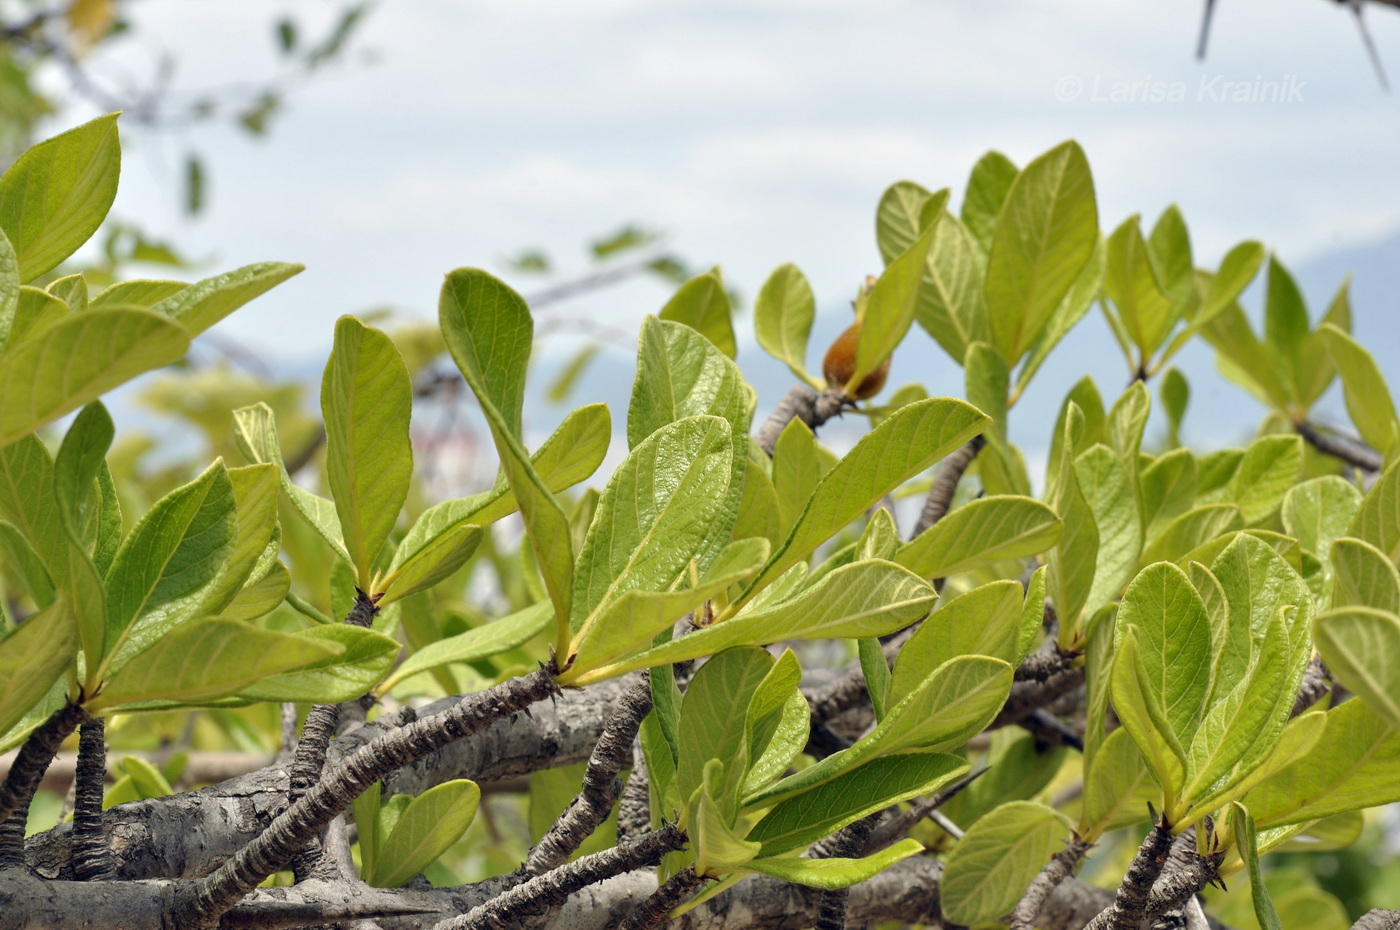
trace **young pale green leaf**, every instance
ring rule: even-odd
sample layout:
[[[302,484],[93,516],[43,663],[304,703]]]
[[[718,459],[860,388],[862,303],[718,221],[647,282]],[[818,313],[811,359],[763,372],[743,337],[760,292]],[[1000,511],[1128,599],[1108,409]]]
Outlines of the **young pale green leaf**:
[[[774,448],[772,466],[772,484],[777,501],[779,526],[783,535],[789,533],[801,515],[822,477],[822,464],[815,437],[811,430],[800,418],[794,417],[780,434]]]
[[[240,588],[234,597],[219,613],[219,619],[249,622],[265,616],[280,605],[286,598],[290,589],[290,574],[284,565],[275,559],[275,553],[269,570],[255,581],[250,581]],[[159,617],[160,623],[141,623],[139,632],[143,637],[150,631],[163,629],[174,623],[184,619],[187,614],[172,619],[168,612],[162,611]]]
[[[459,269],[448,274],[440,295],[439,322],[446,344],[488,421],[505,476],[520,508],[529,540],[556,614],[556,652],[567,654],[571,612],[571,590],[574,579],[574,556],[567,516],[532,464],[520,437],[525,370],[532,340],[533,326],[529,311],[522,298],[501,281],[476,269]]]
[[[919,184],[906,180],[897,182],[884,191],[877,206],[876,219],[876,240],[883,264],[888,265],[910,248],[920,235],[920,217],[922,209],[934,195]],[[946,204],[947,192],[940,191],[941,198]]]
[[[745,864],[746,870],[768,875],[786,882],[821,889],[836,889],[848,887],[865,881],[894,864],[922,852],[925,848],[915,840],[906,838],[879,852],[858,859],[842,858],[808,859],[799,857],[767,858],[755,859]]]
[[[383,594],[380,603],[382,607],[415,593],[426,590],[453,574],[475,553],[483,534],[482,528],[473,524],[460,524],[435,537],[412,557],[391,571],[379,584]]]
[[[356,797],[352,803],[352,811],[357,830],[360,849],[361,875],[365,875],[375,868],[378,850],[382,840],[378,834],[379,818],[381,807],[381,782],[376,781],[367,790]]]
[[[329,544],[334,554],[347,565],[351,564],[351,558],[345,544],[335,505],[332,501],[314,494],[292,483],[284,465],[273,411],[266,403],[254,405],[233,410],[235,439],[242,453],[251,461],[258,464],[271,464],[277,467],[282,489],[293,506],[309,526]]]
[[[0,734],[6,733],[40,702],[73,662],[79,647],[78,625],[66,599],[60,595],[57,600],[0,638]]]
[[[931,398],[901,407],[863,437],[837,465],[825,474],[790,535],[746,591],[745,601],[781,575],[889,492],[988,427],[988,418],[974,407],[953,398]]]
[[[745,840],[732,808],[727,811],[720,801],[726,790],[726,767],[724,761],[715,757],[704,764],[703,786],[696,789],[691,798],[683,825],[695,840],[695,856],[694,869],[697,875],[713,877],[744,866],[757,855],[760,847],[758,843]]]
[[[413,391],[407,369],[396,347],[386,335],[351,316],[342,316],[336,323],[334,345],[322,379],[321,402],[327,435],[326,463],[328,479],[347,551],[357,571],[359,587],[369,593],[374,561],[398,518],[408,492],[413,464],[409,430]]]
[[[744,796],[748,796],[783,775],[804,751],[810,734],[811,712],[805,697],[794,688],[789,694],[777,723],[763,748],[759,751],[753,735],[755,728],[751,726],[750,767],[741,790]],[[752,723],[754,705],[750,705],[750,718]]]
[[[1064,298],[1052,313],[1041,335],[1034,343],[1017,377],[1016,396],[1020,395],[1051,352],[1071,329],[1084,317],[1101,293],[1107,265],[1107,251],[1105,239],[1099,235],[1089,261],[1085,264]]]
[[[1031,652],[1039,638],[1044,624],[1047,600],[1046,593],[1047,588],[1046,577],[1049,570],[1043,564],[1033,572],[1025,589],[1025,597],[1022,607],[1015,658],[1012,664],[1018,666]]]
[[[54,419],[93,400],[110,389],[146,371],[166,365],[182,357],[189,346],[189,332],[161,315],[138,309],[106,309],[72,315],[53,324],[7,353],[0,369],[0,446],[10,443]]]
[[[748,839],[763,843],[761,857],[779,856],[802,848],[873,812],[920,795],[928,794],[967,772],[969,764],[960,757],[944,753],[910,752],[876,759],[776,805],[748,834]]]
[[[1262,930],[1284,930],[1264,881],[1260,865],[1255,822],[1248,809],[1237,801],[1231,804],[1229,812],[1231,831],[1235,838],[1240,856],[1249,873],[1251,893],[1255,916]]]
[[[1166,526],[1145,548],[1140,561],[1145,565],[1161,561],[1178,560],[1204,543],[1224,534],[1243,529],[1244,519],[1239,507],[1232,504],[1212,504],[1195,508],[1179,516]]]
[[[994,495],[973,500],[952,510],[930,528],[900,548],[893,560],[924,578],[944,577],[1004,560],[1021,558],[1045,552],[1060,539],[1063,523],[1049,506],[1030,498],[1011,495]]]
[[[940,902],[943,916],[959,924],[975,924],[993,920],[1013,909],[1027,887],[1052,856],[1059,851],[1070,828],[1067,818],[1045,805],[1027,801],[1015,801],[1001,806],[973,824],[950,853],[940,886]]]
[[[156,700],[187,702],[206,701],[233,695],[259,681],[342,653],[344,646],[267,631],[224,620],[208,620],[178,627],[126,663],[87,705],[90,712],[109,714],[125,705]]]
[[[1193,326],[1202,327],[1231,306],[1257,274],[1265,256],[1265,247],[1256,241],[1245,241],[1238,244],[1227,253],[1216,273],[1211,278],[1204,298],[1191,320]]]
[[[1400,433],[1400,424],[1389,388],[1373,356],[1342,329],[1330,323],[1323,323],[1318,330],[1341,376],[1346,407],[1354,425],[1366,442],[1388,457]]]
[[[891,678],[890,669],[883,651],[883,647],[878,637],[866,637],[857,640],[858,658],[876,721],[883,719],[887,705],[887,698]]]
[[[1303,548],[1323,558],[1327,557],[1334,540],[1347,535],[1348,528],[1362,501],[1363,494],[1354,484],[1333,474],[1305,481],[1289,489],[1284,496],[1281,515],[1284,527],[1288,534],[1297,539]]]
[[[786,648],[754,691],[745,713],[745,731],[749,759],[756,762],[765,752],[767,747],[785,721],[788,706],[799,700],[805,706],[805,700],[798,689],[802,676],[801,666],[792,650]],[[755,780],[751,764],[746,783]],[[781,774],[780,770],[773,775]]]
[[[20,285],[18,260],[12,245],[2,229],[0,229],[0,353],[4,352],[8,345],[20,297]]]
[[[1037,338],[1093,253],[1099,235],[1096,202],[1088,163],[1078,144],[1069,140],[1035,159],[1016,177],[999,212],[988,265],[986,296],[993,342],[1013,366]]]
[[[719,269],[715,268],[686,282],[671,298],[659,313],[661,319],[685,324],[700,333],[725,355],[732,359],[736,355],[737,347],[732,324],[730,300]]]
[[[605,404],[592,404],[573,410],[531,457],[531,463],[550,492],[558,493],[593,475],[605,456],[610,442],[611,428],[610,414]],[[396,570],[415,557],[442,535],[468,523],[485,526],[514,512],[518,505],[507,484],[503,480],[488,491],[470,497],[442,502],[426,509],[408,530],[395,552],[389,571]]]
[[[1084,608],[1090,612],[1116,598],[1134,574],[1143,540],[1143,532],[1134,482],[1119,455],[1104,444],[1095,444],[1075,458],[1074,468],[1077,481],[1098,529],[1099,545],[1092,584]]]
[[[984,154],[974,166],[969,179],[961,209],[961,218],[984,256],[991,251],[998,215],[1019,172],[1015,164],[1002,153],[992,150]]]
[[[278,262],[261,262],[217,275],[187,286],[153,303],[150,308],[177,321],[187,329],[192,336],[203,332],[242,306],[279,284],[304,270],[304,265]]]
[[[267,677],[240,691],[239,697],[255,701],[325,703],[357,700],[377,685],[398,658],[400,647],[395,639],[373,630],[344,624],[335,624],[310,628],[291,635],[296,639],[344,648],[292,671]]]
[[[187,282],[165,280],[136,279],[113,284],[103,289],[90,299],[89,309],[117,306],[134,306],[149,309],[190,286]]]
[[[1028,494],[1029,486],[1016,472],[1015,464],[1016,454],[1007,443],[1007,424],[1009,401],[1010,370],[1006,360],[997,348],[986,342],[975,342],[968,346],[963,359],[965,388],[968,401],[988,415],[992,422],[984,433],[986,448],[978,454],[977,470],[984,489],[988,494]]]
[[[1063,527],[1059,541],[1047,554],[1047,585],[1060,617],[1062,642],[1073,643],[1082,627],[1081,620],[1093,583],[1097,554],[1100,542],[1094,515],[1080,488],[1073,463],[1080,440],[1086,433],[1085,417],[1074,400],[1067,400],[1056,434],[1058,448],[1052,449],[1051,460],[1054,476],[1048,485],[1047,496],[1051,505],[1062,520]]]
[[[56,593],[53,579],[33,545],[15,525],[0,518],[0,553],[6,566],[14,575],[20,591],[29,596],[41,610],[48,607],[53,603]]]
[[[1188,230],[1178,205],[1172,204],[1166,208],[1155,223],[1148,240],[1148,254],[1156,276],[1164,292],[1174,301],[1178,313],[1195,300],[1195,270]]]
[[[1377,547],[1393,562],[1400,566],[1400,466],[1391,465],[1381,476],[1366,495],[1350,524],[1347,535],[1360,539]]]
[[[726,510],[734,453],[731,424],[718,416],[691,416],[661,427],[636,446],[611,478],[600,499],[580,554],[573,585],[570,628],[581,635],[611,601],[631,590],[663,592],[671,588],[697,554],[706,551],[718,525],[726,542],[733,517]]]
[[[110,416],[100,401],[95,401],[80,412],[66,434],[54,463],[54,492],[60,515],[72,544],[89,553],[95,547],[101,504],[97,483],[97,476],[114,436],[114,428]]]
[[[1022,590],[1019,582],[1004,580],[983,585],[958,596],[931,613],[902,648],[896,661],[889,693],[889,703],[896,704],[915,690],[927,676],[927,672],[960,655],[985,655],[1012,662],[1016,657],[1022,614]]]
[[[460,839],[475,818],[480,798],[480,789],[473,781],[459,779],[438,784],[412,799],[400,814],[397,822],[382,842],[373,861],[373,871],[367,870],[363,877],[368,884],[390,888],[400,887],[436,860]]]
[[[271,556],[275,558],[279,535],[277,504],[280,477],[278,469],[270,463],[229,469],[228,474],[235,495],[237,538],[226,563],[216,582],[209,590],[201,609],[207,615],[218,615],[256,573],[259,563],[267,559],[269,547],[273,549]]]
[[[1084,804],[1076,833],[1085,840],[1093,841],[1107,832],[1142,821],[1147,802],[1156,802],[1162,793],[1153,780],[1139,750],[1126,729],[1120,728],[1107,736],[1098,748],[1084,780]]]
[[[1107,267],[1103,290],[1119,314],[1120,324],[1140,353],[1138,361],[1144,361],[1156,351],[1175,322],[1175,303],[1159,280],[1140,228],[1139,216],[1135,214],[1123,222],[1107,240]]]
[[[879,559],[851,563],[836,569],[793,596],[756,599],[739,613],[678,639],[650,649],[611,670],[615,673],[638,668],[690,660],[736,645],[759,645],[795,639],[854,638],[884,635],[907,626],[928,611],[938,596],[927,582],[901,567]]]
[[[1228,602],[1228,628],[1217,637],[1213,702],[1246,678],[1263,651],[1285,644],[1270,641],[1272,625],[1282,612],[1285,620],[1283,632],[1288,646],[1288,679],[1294,689],[1312,652],[1308,628],[1312,612],[1312,597],[1306,585],[1287,561],[1265,541],[1250,534],[1238,534],[1211,563],[1211,573],[1219,582],[1221,591]]]
[[[1226,499],[1238,505],[1247,525],[1259,525],[1277,513],[1285,493],[1296,485],[1301,477],[1303,464],[1303,439],[1297,435],[1264,436],[1252,442],[1226,488]]]
[[[734,453],[731,463],[729,488],[723,511],[696,560],[702,572],[726,542],[742,495],[743,477],[747,467],[748,430],[755,399],[736,364],[691,327],[650,317],[644,321],[639,348],[637,373],[628,414],[628,447],[634,448],[660,428],[689,416],[713,414],[729,422]]]
[[[928,255],[937,227],[936,216],[934,222],[921,231],[909,248],[889,263],[869,293],[857,342],[854,371],[842,387],[849,393],[854,393],[858,386],[889,359],[913,323],[918,306]],[[947,190],[933,196],[947,203]]]
[[[1127,627],[1114,648],[1114,656],[1109,675],[1109,686],[1114,710],[1124,728],[1130,735],[1162,790],[1163,808],[1170,809],[1175,806],[1184,782],[1184,751],[1155,692],[1149,690],[1151,676],[1140,655],[1138,627]]]
[[[975,342],[989,342],[991,338],[983,290],[984,274],[982,255],[978,245],[962,222],[945,211],[943,201],[930,201],[925,204],[927,224],[936,226],[919,295],[915,319],[957,363],[962,363],[968,347]]]
[[[1179,432],[1190,398],[1190,387],[1186,378],[1177,368],[1171,367],[1163,374],[1159,387],[1159,394],[1164,412],[1168,420],[1168,444],[1173,447],[1180,446]]]
[[[1314,639],[1318,651],[1337,680],[1368,703],[1393,726],[1400,728],[1400,671],[1392,660],[1400,647],[1400,618],[1390,612],[1364,607],[1344,607],[1319,613],[1314,620]]]
[[[1322,325],[1330,325],[1350,334],[1352,328],[1348,278],[1344,279],[1330,306],[1320,322],[1319,329],[1309,333],[1305,339],[1300,353],[1298,366],[1299,378],[1299,404],[1305,408],[1310,408],[1327,390],[1338,375],[1338,369],[1327,346],[1327,336],[1319,331]]]
[[[1349,700],[1323,714],[1309,714],[1300,719],[1325,715],[1327,725],[1311,749],[1276,771],[1251,790],[1243,799],[1261,827],[1275,827],[1305,822],[1336,814],[1400,801],[1400,783],[1393,775],[1400,762],[1400,733],[1363,700]]]
[[[214,581],[233,551],[237,536],[235,490],[221,459],[217,461],[198,478],[166,495],[136,524],[118,552],[106,579],[107,626],[102,656],[89,658],[89,683],[100,682],[99,669],[115,666],[168,628],[172,620],[151,609],[201,591]]]
[[[681,705],[679,731],[686,736],[681,740],[677,770],[677,783],[682,797],[689,797],[706,782],[706,791],[726,819],[733,820],[737,813],[737,798],[750,762],[748,711],[756,692],[774,667],[775,661],[765,650],[755,647],[741,647],[724,650],[704,664],[693,677]],[[714,759],[724,763],[723,773],[713,783],[705,770]]]
[[[777,496],[771,477],[764,469],[751,462],[746,468],[739,508],[732,535],[734,539],[761,538],[769,541],[771,549],[775,549],[785,538],[787,531],[781,524]]]
[[[1280,377],[1280,372],[1269,351],[1256,337],[1244,312],[1238,303],[1232,302],[1199,331],[1217,350],[1216,362],[1221,373],[1253,394],[1263,403],[1281,411],[1289,411],[1287,390]]]
[[[1310,327],[1306,306],[1299,288],[1291,275],[1275,256],[1271,256],[1268,267],[1265,312],[1264,344],[1273,359],[1287,396],[1292,404],[1297,405],[1301,394],[1299,386],[1301,355]]]
[[[1342,537],[1333,542],[1330,551],[1330,562],[1334,576],[1331,607],[1364,606],[1400,615],[1400,574],[1393,563],[1375,546],[1352,537]]]
[[[13,347],[41,334],[54,324],[70,316],[70,308],[62,299],[37,287],[21,286],[19,290],[18,301],[10,330],[8,345]]]
[[[806,277],[795,265],[789,263],[776,268],[760,289],[754,305],[754,322],[757,341],[761,348],[775,358],[785,363],[794,375],[814,388],[820,387],[820,382],[806,371],[805,364],[806,351],[815,314],[815,298]]]
[[[420,673],[452,663],[466,663],[489,657],[522,645],[544,630],[553,618],[552,605],[542,601],[518,612],[467,631],[429,644],[406,658],[383,683],[379,690],[386,693],[400,682]]]
[[[559,676],[560,683],[586,684],[619,674],[619,666],[611,663],[623,663],[630,668],[640,667],[625,657],[644,648],[686,614],[751,576],[760,568],[768,553],[767,540],[749,539],[734,542],[725,548],[693,586],[666,591],[630,590],[605,602],[593,620],[580,629],[571,646],[572,667]]]
[[[111,112],[36,145],[19,157],[0,178],[0,225],[18,257],[20,281],[29,282],[53,268],[77,250],[99,228],[115,198],[120,170],[120,147],[116,122],[119,114]]]

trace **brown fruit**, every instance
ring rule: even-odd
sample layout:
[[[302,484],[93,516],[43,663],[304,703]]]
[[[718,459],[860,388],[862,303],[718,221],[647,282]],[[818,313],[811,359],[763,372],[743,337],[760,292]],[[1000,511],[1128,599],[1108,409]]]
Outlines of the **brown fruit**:
[[[862,324],[858,319],[834,341],[826,353],[823,363],[823,374],[830,388],[843,389],[855,373],[857,347]],[[889,371],[891,359],[887,358],[878,368],[869,374],[853,389],[846,392],[852,400],[863,400],[874,396],[884,387]]]

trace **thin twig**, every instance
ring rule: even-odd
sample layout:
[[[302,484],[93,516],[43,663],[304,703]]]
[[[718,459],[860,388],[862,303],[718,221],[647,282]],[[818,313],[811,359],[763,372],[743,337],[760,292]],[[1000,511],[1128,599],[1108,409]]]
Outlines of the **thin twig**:
[[[940,466],[927,496],[923,510],[912,535],[917,537],[938,522],[948,512],[958,485],[967,469],[986,444],[986,440],[981,434],[969,440],[945,458]]]
[[[1323,453],[1336,457],[1361,470],[1373,473],[1380,471],[1384,464],[1384,459],[1378,452],[1358,440],[1352,440],[1324,431],[1314,424],[1301,420],[1294,423],[1294,429],[1307,442]]]
[[[1071,875],[1075,867],[1088,851],[1092,844],[1076,837],[1067,846],[1054,855],[1032,882],[1013,911],[1010,920],[1010,930],[1034,930],[1035,920],[1044,903],[1058,886]]]
[[[669,912],[689,898],[704,885],[705,879],[696,875],[692,868],[686,867],[665,882],[619,925],[618,930],[654,930],[664,923]]]

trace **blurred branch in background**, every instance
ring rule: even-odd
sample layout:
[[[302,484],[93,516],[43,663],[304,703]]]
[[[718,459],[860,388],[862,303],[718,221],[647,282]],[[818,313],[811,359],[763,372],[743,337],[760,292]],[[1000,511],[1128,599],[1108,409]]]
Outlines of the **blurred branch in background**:
[[[1382,89],[1389,92],[1389,83],[1372,37],[1363,17],[1363,9],[1367,0],[1332,0],[1332,2],[1349,7],[1353,15],[1364,47]],[[1196,54],[1198,60],[1204,60],[1215,7],[1215,0],[1205,0],[1201,25]],[[1400,0],[1370,0],[1368,2],[1400,9]]]

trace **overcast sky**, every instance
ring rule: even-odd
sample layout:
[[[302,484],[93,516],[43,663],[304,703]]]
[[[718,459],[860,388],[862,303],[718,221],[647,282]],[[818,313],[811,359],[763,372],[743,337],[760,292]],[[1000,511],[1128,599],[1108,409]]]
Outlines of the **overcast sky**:
[[[309,271],[220,324],[223,332],[290,365],[324,358],[335,316],[388,304],[411,316],[433,317],[442,273],[463,264],[500,270],[502,257],[542,245],[570,269],[583,269],[585,241],[627,221],[665,229],[675,250],[698,265],[720,264],[731,283],[751,297],[774,266],[795,261],[812,280],[828,328],[844,325],[845,304],[864,275],[878,270],[872,216],[882,189],[901,177],[960,193],[974,160],[994,147],[1021,163],[1067,137],[1081,141],[1094,171],[1101,224],[1107,232],[1134,211],[1152,219],[1170,202],[1180,203],[1191,229],[1197,264],[1211,268],[1236,240],[1258,237],[1292,266],[1400,231],[1400,100],[1380,90],[1349,12],[1325,0],[1219,0],[1207,60],[1194,59],[1200,4],[1054,0],[991,3],[920,0],[763,0],[688,2],[654,0],[398,0],[377,4],[356,44],[374,63],[349,62],[294,94],[266,141],[216,127],[129,141],[116,211],[214,260],[210,272],[265,258],[306,262]],[[138,36],[97,67],[133,73],[161,50],[178,58],[177,86],[195,87],[268,74],[274,63],[271,23],[288,11],[310,25],[333,11],[331,3],[146,1],[133,7]],[[666,298],[661,286],[642,283],[578,301],[575,311],[631,326]],[[191,146],[204,152],[212,179],[207,212],[194,223],[180,218],[176,193],[180,159]],[[896,359],[895,381],[922,378],[934,389],[957,390],[958,377],[934,347]],[[1367,15],[1383,59],[1400,81],[1400,14],[1375,6]],[[1235,102],[1233,85],[1279,81],[1283,102]],[[1095,311],[1081,345],[1103,349],[1112,383],[1122,371]],[[1376,332],[1386,321],[1362,319],[1357,329]]]

